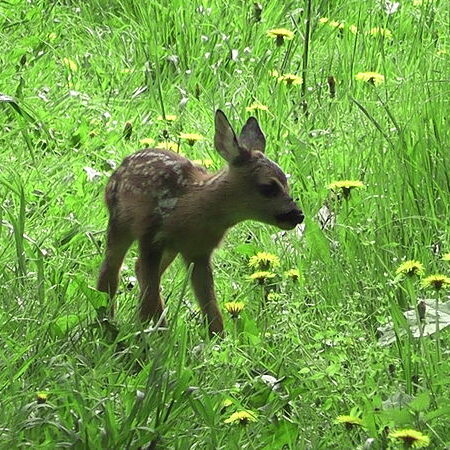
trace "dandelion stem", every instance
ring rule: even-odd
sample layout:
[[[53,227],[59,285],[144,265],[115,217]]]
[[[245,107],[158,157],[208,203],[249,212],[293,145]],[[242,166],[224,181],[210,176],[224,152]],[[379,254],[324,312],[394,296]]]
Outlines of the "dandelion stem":
[[[392,148],[394,147],[393,143],[389,137],[384,131],[381,126],[378,122],[367,110],[364,106],[351,96],[351,101],[356,104],[356,105],[363,113],[372,123],[378,130],[386,140]]]
[[[437,293],[435,301],[435,323],[436,329],[435,333],[436,353],[436,359],[438,362],[442,360],[441,359],[440,354],[441,354],[440,347],[440,334],[439,313],[438,309],[439,303],[439,293]]]
[[[308,111],[308,106],[306,101],[307,83],[307,76],[309,52],[310,39],[311,29],[311,6],[312,0],[307,0],[306,3],[307,8],[306,21],[303,52],[302,63],[302,74],[303,82],[301,88],[301,95],[303,110],[304,114],[306,115]]]

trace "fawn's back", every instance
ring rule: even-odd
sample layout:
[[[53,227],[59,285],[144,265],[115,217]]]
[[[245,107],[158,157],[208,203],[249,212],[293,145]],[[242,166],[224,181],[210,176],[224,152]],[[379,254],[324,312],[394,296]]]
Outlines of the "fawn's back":
[[[193,208],[198,201],[196,196],[210,175],[202,167],[195,165],[189,160],[182,156],[166,150],[154,149],[144,149],[124,159],[121,165],[111,178],[106,190],[106,202],[111,215],[118,224],[128,229],[134,239],[139,239],[149,234],[155,243],[159,241],[165,245],[169,244],[176,251],[181,251],[176,242],[185,240],[191,233],[188,228],[195,214]],[[198,216],[192,232],[198,233]]]

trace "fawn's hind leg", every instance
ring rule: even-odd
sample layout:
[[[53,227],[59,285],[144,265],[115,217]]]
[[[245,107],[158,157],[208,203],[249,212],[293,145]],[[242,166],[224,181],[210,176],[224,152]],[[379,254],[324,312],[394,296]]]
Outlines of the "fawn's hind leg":
[[[167,268],[178,254],[176,252],[168,251],[163,251],[160,258],[159,269],[159,275],[157,281],[151,281],[148,277],[153,277],[152,280],[156,280],[156,276],[154,273],[159,255],[153,253],[147,254],[147,262],[143,261],[144,257],[140,256],[136,262],[135,268],[140,287],[141,294],[140,318],[144,321],[151,319],[158,320],[164,309],[164,302],[160,295],[159,289],[159,285],[161,277]],[[166,321],[164,318],[161,323],[163,327],[167,325]],[[151,284],[158,285],[158,290],[152,288]]]
[[[100,270],[100,274],[97,283],[97,290],[108,293],[112,300],[117,290],[119,273],[122,263],[127,251],[131,245],[134,239],[132,237],[130,232],[127,228],[119,226],[114,222],[110,220],[108,225],[106,247],[104,259]],[[111,314],[114,314],[114,309],[111,305]]]
[[[140,288],[140,306],[139,315],[142,321],[148,321],[152,319],[158,320],[162,313],[164,308],[164,304],[160,295],[160,290],[161,264],[163,256],[163,250],[156,246],[152,242],[153,236],[148,235],[141,238],[139,242],[139,257],[136,263],[136,273]],[[161,324],[165,327],[166,323],[164,319]]]
[[[164,250],[163,254],[162,255],[160,266],[160,270],[159,272],[161,277],[170,264],[171,264],[177,255],[178,253],[174,251],[168,250]]]

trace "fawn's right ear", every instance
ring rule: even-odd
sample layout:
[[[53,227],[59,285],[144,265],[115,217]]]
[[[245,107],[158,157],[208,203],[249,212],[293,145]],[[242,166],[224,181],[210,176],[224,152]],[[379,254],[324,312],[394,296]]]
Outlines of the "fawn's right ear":
[[[244,159],[251,154],[245,149],[239,147],[237,138],[233,129],[225,115],[221,110],[217,110],[215,116],[215,133],[214,140],[215,148],[223,158],[231,164],[232,163],[239,159]]]

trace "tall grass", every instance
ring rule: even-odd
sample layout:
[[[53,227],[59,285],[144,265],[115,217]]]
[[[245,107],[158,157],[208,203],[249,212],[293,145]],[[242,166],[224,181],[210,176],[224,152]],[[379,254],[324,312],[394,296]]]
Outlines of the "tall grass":
[[[373,437],[372,448],[397,448],[388,431],[411,427],[431,437],[431,449],[449,446],[449,337],[443,321],[437,334],[414,337],[403,314],[422,299],[439,297],[439,305],[448,301],[445,292],[433,293],[421,287],[419,281],[399,279],[395,272],[402,260],[417,259],[425,265],[427,273],[450,273],[442,254],[449,252],[450,176],[449,141],[450,21],[446,1],[403,1],[397,11],[389,13],[383,2],[263,1],[261,18],[253,2],[230,2],[28,1],[16,0],[0,5],[1,36],[0,117],[4,125],[0,138],[0,341],[0,448],[61,448],[355,448]],[[211,159],[213,171],[224,165],[212,147],[213,112],[223,108],[237,126],[251,114],[257,115],[268,138],[268,155],[282,166],[306,215],[305,231],[282,234],[263,224],[245,223],[233,229],[215,254],[215,281],[220,303],[238,299],[246,305],[239,319],[226,318],[227,338],[210,341],[187,283],[187,274],[177,261],[163,279],[163,295],[168,301],[169,333],[146,329],[135,320],[137,289],[133,280],[133,249],[123,269],[116,322],[101,319],[106,299],[93,290],[103,249],[106,213],[101,196],[108,176],[123,157],[142,147],[142,138],[180,143],[179,132],[199,132],[208,138],[192,147],[182,142],[180,150],[192,159]],[[281,257],[276,279],[261,286],[249,281],[248,257],[261,250]],[[334,196],[326,184],[341,179],[361,180],[366,188],[353,190],[348,200]],[[280,26],[294,31],[294,39],[279,47],[265,32]],[[223,421],[239,410],[253,411],[258,421],[245,425],[227,424]],[[384,84],[356,81],[358,71],[384,74]],[[381,346],[377,329],[392,321],[392,344]],[[303,76],[303,85],[284,85],[271,72]],[[336,416],[349,414],[362,418],[364,426],[335,424]],[[324,204],[330,209],[333,226],[321,227],[316,214]],[[296,282],[283,274],[287,269],[298,268],[301,276]],[[254,102],[266,105],[269,111],[245,111]],[[157,119],[168,114],[178,115],[174,123]],[[123,138],[127,121],[132,125],[131,138]],[[335,84],[335,96],[330,95],[330,76]]]

